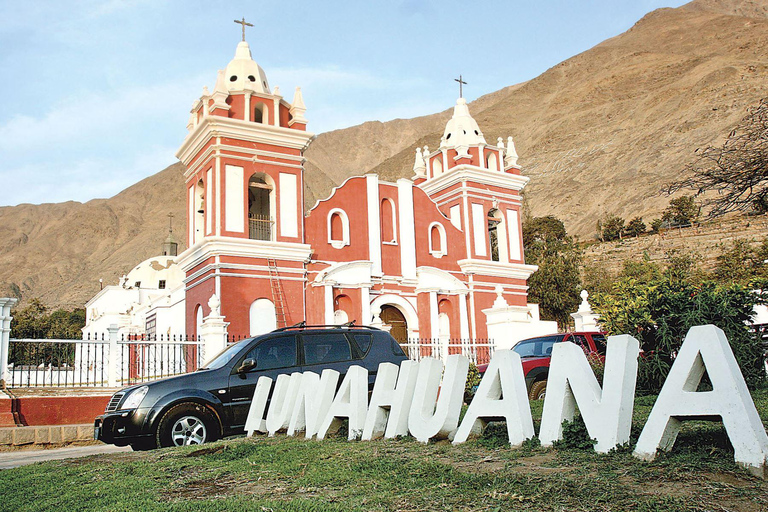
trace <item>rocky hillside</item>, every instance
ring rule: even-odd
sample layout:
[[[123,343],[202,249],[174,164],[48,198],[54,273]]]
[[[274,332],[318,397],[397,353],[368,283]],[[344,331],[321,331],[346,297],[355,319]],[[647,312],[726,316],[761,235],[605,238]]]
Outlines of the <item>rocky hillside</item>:
[[[594,235],[596,219],[610,213],[625,217],[642,216],[647,220],[659,214],[669,200],[658,192],[692,159],[695,148],[720,141],[744,115],[746,108],[768,94],[768,1],[698,0],[677,9],[661,9],[644,16],[632,29],[554,67],[532,80],[486,95],[469,106],[489,142],[513,134],[523,168],[531,179],[526,202],[533,215],[553,214],[564,220],[570,232],[586,240]],[[112,198],[81,203],[30,205],[0,208],[0,295],[38,296],[51,305],[81,306],[98,288],[99,277],[110,283],[144,259],[158,252],[167,229],[167,212],[175,212],[178,236],[183,242],[184,196],[180,165],[175,165],[129,188]],[[365,123],[351,128],[320,134],[307,153],[307,208],[330,193],[330,188],[350,176],[376,170],[385,180],[412,176],[413,152],[417,146],[437,147],[448,111],[415,119]]]

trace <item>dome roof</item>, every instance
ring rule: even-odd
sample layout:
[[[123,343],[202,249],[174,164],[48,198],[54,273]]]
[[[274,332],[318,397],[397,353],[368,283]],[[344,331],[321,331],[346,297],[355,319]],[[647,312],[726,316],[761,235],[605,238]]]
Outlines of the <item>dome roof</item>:
[[[477,123],[472,117],[469,112],[468,107],[464,98],[459,98],[456,103],[452,118],[447,122],[440,146],[441,149],[450,148],[454,149],[463,148],[480,144],[486,144],[486,141]],[[459,151],[460,155],[464,151]]]
[[[224,76],[227,91],[238,91],[249,90],[262,93],[269,94],[270,90],[266,75],[263,69],[253,60],[249,46],[247,42],[241,41],[237,46],[234,59],[227,65]]]

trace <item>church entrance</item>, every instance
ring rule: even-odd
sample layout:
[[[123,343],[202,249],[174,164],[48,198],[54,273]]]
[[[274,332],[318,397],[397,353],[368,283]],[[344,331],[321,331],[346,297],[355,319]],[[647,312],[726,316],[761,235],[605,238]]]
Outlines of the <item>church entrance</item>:
[[[408,352],[406,345],[408,341],[408,326],[404,315],[396,307],[389,305],[384,305],[381,309],[380,317],[383,323],[389,326],[391,326],[390,333],[395,340],[403,347],[404,352]]]

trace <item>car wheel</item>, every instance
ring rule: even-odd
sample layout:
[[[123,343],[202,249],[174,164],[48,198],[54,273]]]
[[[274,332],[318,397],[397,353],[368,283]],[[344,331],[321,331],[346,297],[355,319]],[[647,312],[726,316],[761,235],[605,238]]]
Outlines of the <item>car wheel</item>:
[[[546,393],[547,380],[538,381],[534,382],[531,388],[529,395],[530,400],[544,400]]]
[[[133,451],[144,451],[151,450],[157,448],[157,445],[155,437],[148,438],[143,438],[130,443],[130,445]]]
[[[158,424],[157,437],[157,445],[164,447],[191,445],[201,444],[215,440],[218,436],[215,417],[207,407],[194,403],[183,403],[173,407],[165,413]]]

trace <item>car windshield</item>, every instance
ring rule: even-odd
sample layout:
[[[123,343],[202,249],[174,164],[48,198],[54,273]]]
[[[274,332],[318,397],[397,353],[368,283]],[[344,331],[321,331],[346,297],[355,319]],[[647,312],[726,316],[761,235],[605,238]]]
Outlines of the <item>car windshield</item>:
[[[523,340],[513,347],[513,351],[517,353],[522,357],[536,357],[551,356],[552,346],[557,342],[562,341],[562,336],[549,336],[545,337],[535,338],[527,340]]]
[[[250,339],[246,339],[228,346],[221,351],[212,359],[199,369],[217,369],[222,367],[232,360],[246,344],[253,340]]]

